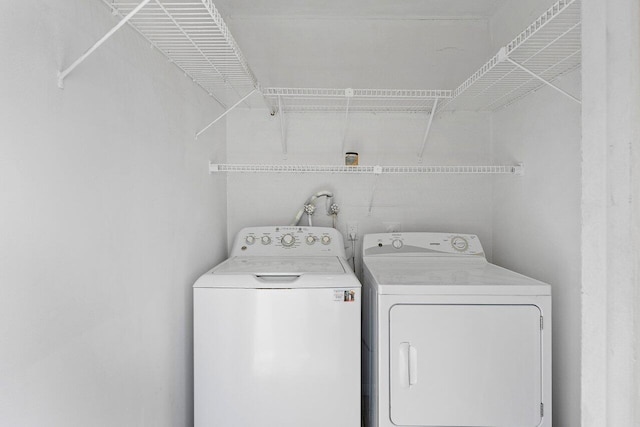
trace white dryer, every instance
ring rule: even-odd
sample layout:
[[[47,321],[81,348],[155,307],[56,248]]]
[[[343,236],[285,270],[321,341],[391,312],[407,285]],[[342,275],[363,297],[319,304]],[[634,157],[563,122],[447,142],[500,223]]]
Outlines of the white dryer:
[[[371,427],[411,426],[468,427],[551,427],[551,294],[549,285],[488,263],[477,236],[445,233],[395,233],[366,235],[363,244],[364,285],[363,290],[363,380],[367,425]]]
[[[361,319],[361,286],[346,260],[342,236],[332,227],[248,227],[240,231],[233,245],[230,258],[199,278],[194,287],[194,415],[196,427],[258,427],[360,427],[361,369],[360,365]]]

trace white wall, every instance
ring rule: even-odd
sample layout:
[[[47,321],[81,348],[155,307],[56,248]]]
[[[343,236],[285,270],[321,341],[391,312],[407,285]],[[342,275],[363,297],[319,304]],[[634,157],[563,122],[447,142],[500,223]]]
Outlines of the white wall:
[[[580,235],[581,231],[580,212],[580,140],[580,106],[552,89],[544,88],[492,116],[494,161],[498,163],[522,161],[525,165],[525,175],[516,179],[496,176],[493,197],[493,260],[497,264],[551,284],[553,300],[553,423],[562,426],[580,426],[580,327],[581,309],[580,298],[581,276]],[[571,93],[580,93],[580,72],[574,72],[557,83]]]
[[[582,187],[582,254],[583,258],[582,319],[582,420],[585,427],[623,427],[640,425],[640,291],[640,195],[639,188],[640,158],[638,154],[640,143],[640,11],[640,2],[633,0],[607,2],[583,0],[583,95]]]
[[[428,19],[424,17],[397,19],[373,19],[349,17],[317,17],[232,16],[226,21],[263,86],[305,87],[435,89],[453,89],[484,63],[489,57],[490,40],[487,19]]]
[[[551,7],[558,0],[508,0],[499,6],[489,21],[489,27],[492,43],[492,55],[496,53],[502,47],[510,42]]]
[[[195,142],[192,135],[220,111],[214,102],[129,27],[125,27],[68,77],[64,91],[56,87],[56,72],[72,61],[118,21],[101,2],[80,0],[23,0],[5,8],[0,17],[0,49],[4,62],[0,87],[0,334],[0,424],[6,426],[184,426],[192,424],[192,346],[191,283],[224,256],[226,248],[225,178],[207,174],[207,158],[225,158],[224,126],[214,129]]]
[[[562,426],[580,426],[580,330],[581,309],[580,198],[581,193],[580,176],[581,107],[550,88],[544,88],[492,116],[494,162],[521,161],[525,163],[525,176],[515,181],[497,177],[495,181],[493,215],[494,263],[552,284],[553,302],[553,419],[555,424]],[[506,2],[489,21],[494,52],[509,42],[553,4],[554,0]],[[576,71],[553,82],[580,98],[580,72]]]
[[[407,15],[400,18],[349,16],[257,16],[233,14],[226,20],[263,86],[303,87],[452,89],[485,61],[489,54],[490,39],[487,19],[432,19]],[[490,255],[491,251],[491,178],[475,176],[404,176],[284,175],[250,175],[228,174],[228,235],[231,240],[241,227],[255,225],[288,224],[308,197],[319,190],[332,190],[340,207],[339,228],[344,232],[347,222],[359,223],[359,234],[386,231],[390,223],[400,223],[402,231],[449,230],[479,234]],[[288,157],[282,159],[279,116],[270,116],[262,107],[252,110],[238,110],[229,115],[227,129],[228,159],[230,163],[343,164],[345,151],[358,151],[361,165],[415,165],[427,122],[427,115],[351,114],[343,148],[342,144],[345,125],[343,114],[286,114]],[[490,127],[488,115],[472,114],[443,114],[436,119],[424,155],[424,163],[434,165],[487,164],[490,160]],[[318,210],[315,218],[317,225],[329,225],[331,220]],[[374,187],[373,208],[369,209]]]
[[[394,176],[310,174],[228,174],[228,231],[230,240],[244,226],[288,224],[309,196],[320,190],[332,190],[340,207],[339,229],[344,232],[347,222],[358,222],[360,236],[366,233],[385,232],[389,223],[400,222],[402,231],[450,231],[479,234],[489,256],[491,252],[491,176],[419,175]],[[346,149],[342,150],[343,114],[287,114],[287,135],[288,155],[286,161],[282,159],[279,117],[269,115],[265,109],[237,110],[229,116],[227,124],[228,160],[232,163],[344,164],[344,151],[359,151],[360,165],[417,165],[417,152],[424,134],[426,120],[424,115],[354,114],[350,121]],[[488,114],[470,113],[439,115],[434,124],[424,155],[424,164],[442,165],[490,164],[490,122]],[[320,202],[314,220],[316,225],[330,226],[330,218],[323,214],[324,203]],[[369,206],[374,186],[373,207],[369,214]]]

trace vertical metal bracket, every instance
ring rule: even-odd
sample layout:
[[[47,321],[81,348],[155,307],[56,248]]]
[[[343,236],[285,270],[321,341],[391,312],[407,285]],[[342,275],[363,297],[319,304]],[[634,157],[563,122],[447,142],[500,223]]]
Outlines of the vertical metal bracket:
[[[282,101],[280,95],[278,95],[278,110],[280,121],[281,140],[282,148],[282,153],[285,160],[287,156],[287,150],[286,131],[284,114],[284,110],[282,106]]]
[[[382,168],[380,166],[376,166],[375,168],[374,166],[374,171],[375,175],[374,182],[371,192],[368,209],[368,216],[371,216],[374,201],[376,190],[377,185],[379,177],[382,172]],[[375,169],[378,168],[380,169]]]
[[[348,131],[349,119],[349,114],[350,102],[354,95],[354,90],[351,88],[346,88],[345,91],[345,96],[347,100],[345,111],[345,122],[342,141],[342,147],[341,156],[346,150],[346,140]]]
[[[277,110],[273,104],[269,101],[265,95],[262,87],[258,84],[258,90],[260,93],[262,97],[262,101],[263,101],[266,108],[271,116],[275,116],[277,112]]]
[[[204,132],[208,129],[218,121],[224,117],[253,94],[254,93],[255,93],[257,89],[254,89],[238,101],[232,106],[230,107],[223,113],[210,123],[204,128],[200,131],[196,133],[195,137],[196,139]]]
[[[373,172],[375,176],[374,181],[373,187],[371,193],[368,209],[368,216],[371,216],[374,201],[376,189],[378,181],[380,175],[383,174],[383,167],[379,165],[375,165],[373,168]]]
[[[418,152],[418,162],[421,163],[423,158],[423,155],[431,128],[434,116],[435,116],[439,100],[439,98],[435,98],[431,112],[429,116],[429,121],[428,119],[427,127],[423,139],[420,149]]]
[[[128,14],[114,27],[108,32],[67,68],[65,70],[58,72],[57,79],[59,88],[64,88],[64,79],[79,65],[115,33],[119,29],[123,26],[138,12],[152,0],[144,0]]]

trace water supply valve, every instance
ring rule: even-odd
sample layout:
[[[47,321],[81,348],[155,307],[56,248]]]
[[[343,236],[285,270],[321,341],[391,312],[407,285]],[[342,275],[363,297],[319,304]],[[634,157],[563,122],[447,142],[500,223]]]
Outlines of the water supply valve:
[[[311,216],[314,214],[316,207],[314,204],[310,203],[304,205],[304,210],[307,215]]]

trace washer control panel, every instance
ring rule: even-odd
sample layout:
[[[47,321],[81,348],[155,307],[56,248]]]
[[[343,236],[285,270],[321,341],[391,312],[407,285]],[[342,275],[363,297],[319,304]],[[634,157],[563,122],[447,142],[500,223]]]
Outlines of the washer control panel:
[[[251,227],[242,229],[237,235],[232,248],[231,256],[337,256],[346,257],[342,235],[335,229],[327,227],[272,226],[270,227]]]
[[[477,235],[454,233],[408,232],[406,233],[383,233],[365,235],[363,243],[363,256],[373,256],[377,255],[386,256],[402,255],[407,256],[459,256],[457,255],[484,257],[484,252]]]

